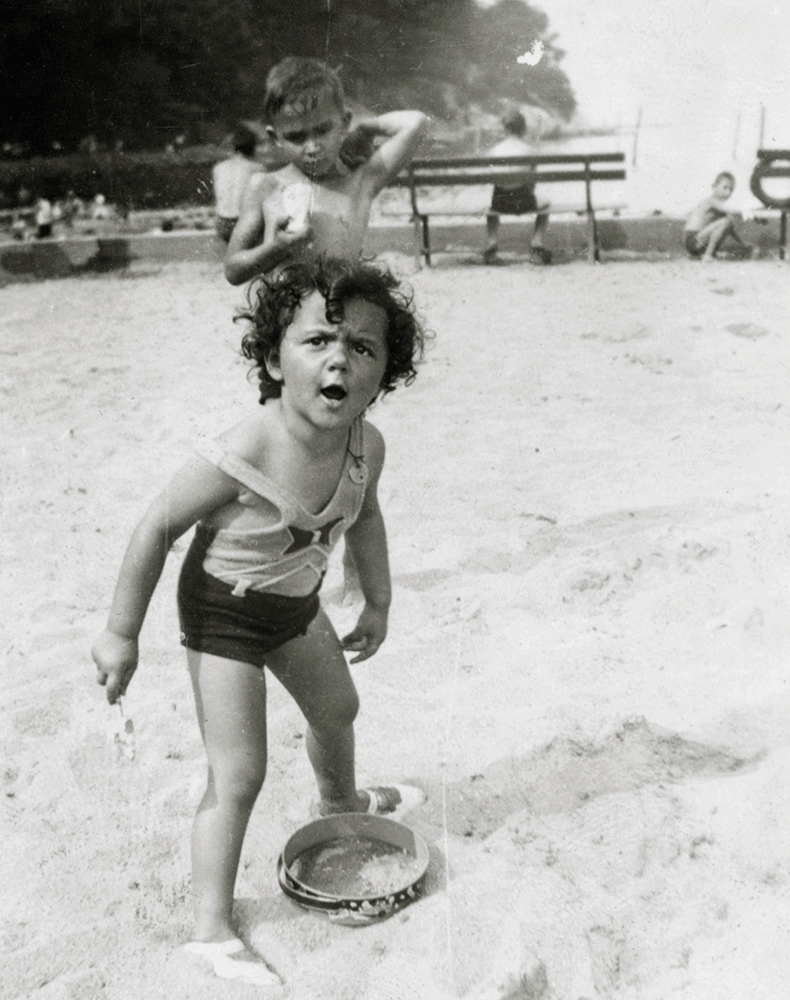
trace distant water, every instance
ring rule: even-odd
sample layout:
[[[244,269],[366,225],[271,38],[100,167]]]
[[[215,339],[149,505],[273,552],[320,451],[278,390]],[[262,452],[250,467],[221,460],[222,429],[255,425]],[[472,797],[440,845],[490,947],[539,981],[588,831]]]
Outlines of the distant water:
[[[627,180],[623,183],[602,183],[594,187],[594,200],[603,204],[619,197],[627,203],[629,212],[646,213],[657,211],[671,215],[684,215],[707,194],[717,173],[728,169],[736,178],[736,190],[731,201],[733,209],[749,211],[762,206],[749,190],[749,179],[757,161],[756,153],[759,143],[759,113],[749,120],[745,118],[715,123],[688,120],[678,124],[645,125],[636,132],[605,136],[581,136],[555,142],[541,142],[539,152],[620,151],[626,155]],[[790,135],[781,136],[765,133],[762,140],[766,148],[790,148]],[[562,184],[546,194],[551,200],[563,201]],[[777,194],[782,182],[775,180]],[[790,197],[790,180],[785,193]]]

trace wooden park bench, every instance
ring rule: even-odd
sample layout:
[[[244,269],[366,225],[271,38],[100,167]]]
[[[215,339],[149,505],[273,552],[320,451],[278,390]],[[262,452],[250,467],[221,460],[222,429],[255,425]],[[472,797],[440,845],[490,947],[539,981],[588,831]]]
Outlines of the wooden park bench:
[[[450,216],[469,213],[442,206],[441,201],[428,195],[427,189],[461,185],[470,186],[491,185],[512,182],[514,173],[520,168],[532,168],[530,184],[574,182],[584,184],[585,202],[583,207],[571,209],[587,216],[588,258],[593,262],[599,260],[598,234],[592,196],[592,182],[625,180],[626,172],[623,166],[614,167],[609,164],[624,164],[625,154],[619,153],[555,154],[503,157],[471,157],[413,160],[407,170],[397,176],[388,186],[410,190],[411,216],[415,231],[415,256],[418,266],[423,258],[430,267],[432,251],[429,216]],[[570,210],[552,204],[552,214]],[[425,205],[428,200],[436,204]]]

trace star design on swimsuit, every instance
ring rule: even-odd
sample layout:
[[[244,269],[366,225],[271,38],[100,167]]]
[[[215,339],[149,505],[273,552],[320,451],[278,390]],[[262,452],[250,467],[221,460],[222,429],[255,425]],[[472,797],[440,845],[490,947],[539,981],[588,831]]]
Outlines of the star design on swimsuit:
[[[333,528],[344,519],[339,517],[312,531],[306,530],[293,526],[287,526],[294,542],[282,553],[286,555],[307,548],[312,545],[318,544],[330,546],[330,535]]]

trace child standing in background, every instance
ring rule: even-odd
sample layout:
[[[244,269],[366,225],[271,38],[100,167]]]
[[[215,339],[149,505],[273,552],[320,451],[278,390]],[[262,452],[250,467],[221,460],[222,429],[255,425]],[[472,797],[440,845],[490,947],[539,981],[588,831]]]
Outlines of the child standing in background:
[[[312,260],[286,264],[251,287],[243,352],[258,371],[262,408],[194,455],[153,503],[135,531],[123,561],[106,629],[93,644],[92,655],[111,704],[124,694],[138,663],[138,635],[171,544],[196,523],[196,533],[182,567],[178,590],[179,618],[208,765],[207,787],[194,819],[192,842],[193,939],[184,950],[212,967],[218,976],[267,986],[280,980],[238,937],[231,921],[234,888],[246,826],[266,773],[266,666],[294,698],[307,721],[306,745],[318,786],[321,814],[357,812],[388,813],[419,803],[425,796],[409,786],[357,789],[353,725],[359,699],[343,652],[356,652],[352,664],[373,656],[385,639],[391,594],[386,535],[376,490],[384,459],[384,439],[363,415],[375,398],[413,380],[424,337],[411,309],[388,271],[361,264]],[[356,561],[364,602],[356,627],[341,641],[320,605],[318,593],[332,548],[344,534]]]
[[[228,243],[240,213],[240,208],[245,188],[251,175],[262,170],[262,165],[254,159],[258,139],[250,128],[240,122],[234,131],[232,141],[235,155],[214,165],[212,169],[212,176],[216,207],[215,224],[216,233],[224,243]]]
[[[336,73],[317,59],[287,57],[268,74],[264,110],[268,133],[291,162],[280,170],[253,176],[247,186],[238,222],[231,237],[225,261],[225,275],[234,286],[264,273],[288,258],[308,253],[324,254],[341,259],[357,258],[361,253],[373,199],[411,158],[428,121],[423,113],[414,110],[394,111],[357,125],[350,133],[351,112],[346,109],[342,86]]]

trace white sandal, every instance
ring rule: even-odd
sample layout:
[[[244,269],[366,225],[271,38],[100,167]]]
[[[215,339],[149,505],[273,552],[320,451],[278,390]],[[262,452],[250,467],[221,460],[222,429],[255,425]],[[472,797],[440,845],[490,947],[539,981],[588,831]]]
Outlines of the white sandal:
[[[248,950],[245,944],[238,938],[233,938],[220,942],[207,942],[191,941],[183,946],[183,951],[209,962],[215,975],[220,978],[234,980],[262,987],[279,987],[283,985],[281,979],[260,960],[254,961],[235,959],[231,957]]]

